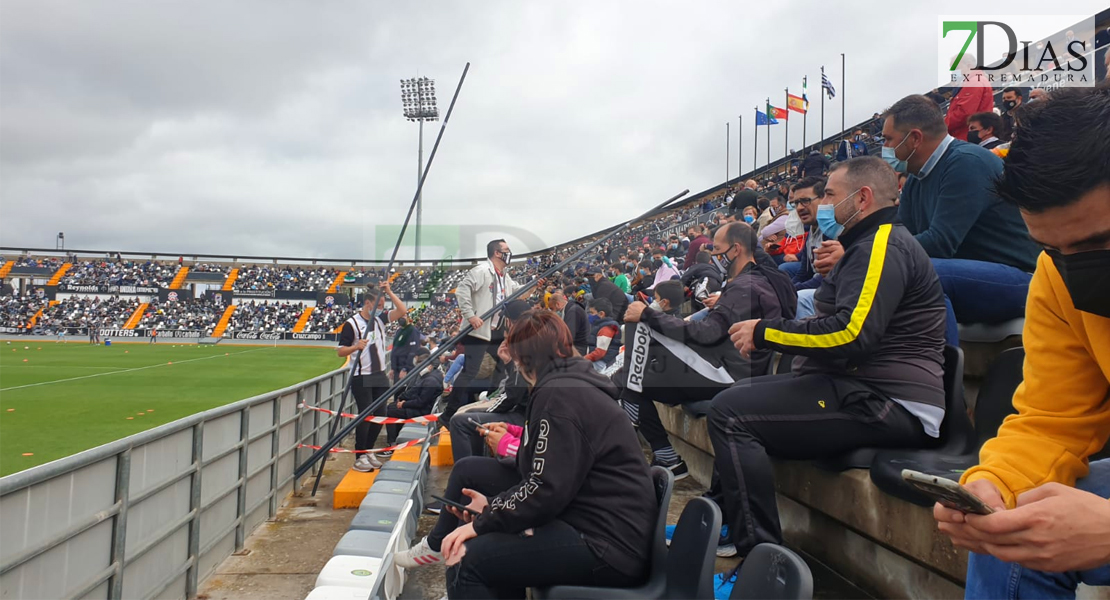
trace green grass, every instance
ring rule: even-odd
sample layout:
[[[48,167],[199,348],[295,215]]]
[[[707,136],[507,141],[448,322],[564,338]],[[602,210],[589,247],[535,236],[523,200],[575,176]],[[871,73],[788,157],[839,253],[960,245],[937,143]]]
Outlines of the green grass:
[[[7,475],[161,425],[195,413],[300,382],[341,366],[334,349],[306,347],[199,346],[195,344],[114,344],[109,347],[88,345],[72,339],[67,345],[48,341],[0,343],[0,476]]]

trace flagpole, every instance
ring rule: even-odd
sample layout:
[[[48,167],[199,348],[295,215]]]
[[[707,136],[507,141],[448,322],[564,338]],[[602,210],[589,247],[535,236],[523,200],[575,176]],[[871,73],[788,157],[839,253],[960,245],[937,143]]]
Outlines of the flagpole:
[[[845,83],[846,85],[845,64],[845,54],[841,52],[842,62],[842,86],[840,92],[841,96],[842,114],[842,132],[844,132],[846,127],[846,90]]]
[[[766,165],[769,166],[771,162],[770,155],[770,127],[772,123],[772,118],[770,110],[769,96],[766,101],[767,109],[767,123],[768,131],[766,136],[767,140],[766,144],[767,146],[767,161]]]
[[[807,120],[808,111],[807,92],[807,80],[806,76],[803,76],[803,108],[805,111],[803,114],[803,157],[805,156],[806,148]]]
[[[725,181],[726,189],[729,181],[730,155],[730,123],[726,122],[726,177]]]
[[[789,87],[785,88],[786,114],[787,114],[784,135],[784,157],[789,157],[789,144],[788,140],[790,103],[789,92]]]
[[[821,133],[819,143],[822,147],[818,150],[823,152],[824,132],[824,114],[825,86],[824,84],[825,80],[824,68],[822,65],[821,70],[822,75],[820,97],[821,95]]]
[[[753,174],[757,170],[758,148],[758,107],[755,108],[756,114],[754,131],[753,148]]]
[[[742,176],[742,115],[737,116],[739,120],[738,137],[738,178]]]

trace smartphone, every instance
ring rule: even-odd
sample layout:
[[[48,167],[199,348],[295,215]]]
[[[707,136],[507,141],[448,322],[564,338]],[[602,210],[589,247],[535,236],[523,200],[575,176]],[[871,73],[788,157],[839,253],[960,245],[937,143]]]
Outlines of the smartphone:
[[[439,496],[433,495],[430,497],[442,503],[443,505],[452,507],[460,511],[464,511],[476,516],[482,514],[458,502],[451,501]]]
[[[481,423],[477,421],[471,417],[466,418],[470,424],[476,425],[475,426],[484,430],[488,430],[488,428],[486,424]]]
[[[905,469],[901,474],[903,479],[916,489],[928,497],[949,508],[970,514],[985,515],[993,513],[993,509],[966,488],[956,481],[911,470]]]

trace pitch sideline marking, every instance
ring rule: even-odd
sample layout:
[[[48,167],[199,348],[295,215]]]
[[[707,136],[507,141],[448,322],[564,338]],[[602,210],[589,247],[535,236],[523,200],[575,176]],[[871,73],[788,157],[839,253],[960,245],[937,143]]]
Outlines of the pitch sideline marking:
[[[152,368],[169,366],[166,362],[152,365],[103,373],[99,373],[45,382],[41,382],[5,388],[0,388],[0,391],[7,391],[53,384],[98,377],[116,374],[133,372]],[[237,355],[257,351],[270,349],[273,347],[264,347],[228,354],[223,356],[219,355],[215,355],[179,361],[175,364],[183,364],[198,361]]]

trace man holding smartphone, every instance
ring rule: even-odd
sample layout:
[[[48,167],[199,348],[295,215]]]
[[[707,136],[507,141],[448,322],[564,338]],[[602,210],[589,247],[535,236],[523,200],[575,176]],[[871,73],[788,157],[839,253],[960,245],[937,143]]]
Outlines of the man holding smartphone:
[[[941,529],[957,546],[971,550],[966,587],[967,598],[1074,597],[1077,584],[1110,586],[1110,459],[1088,461],[1110,438],[1110,150],[1110,85],[1099,88],[1064,88],[1050,94],[1046,100],[1023,108],[997,191],[1002,198],[1018,205],[1031,235],[1044,248],[1031,281],[1026,308],[1024,381],[1012,399],[1018,414],[1010,416],[980,451],[980,464],[964,473],[962,483],[996,512],[981,517],[936,505],[933,511]]]

